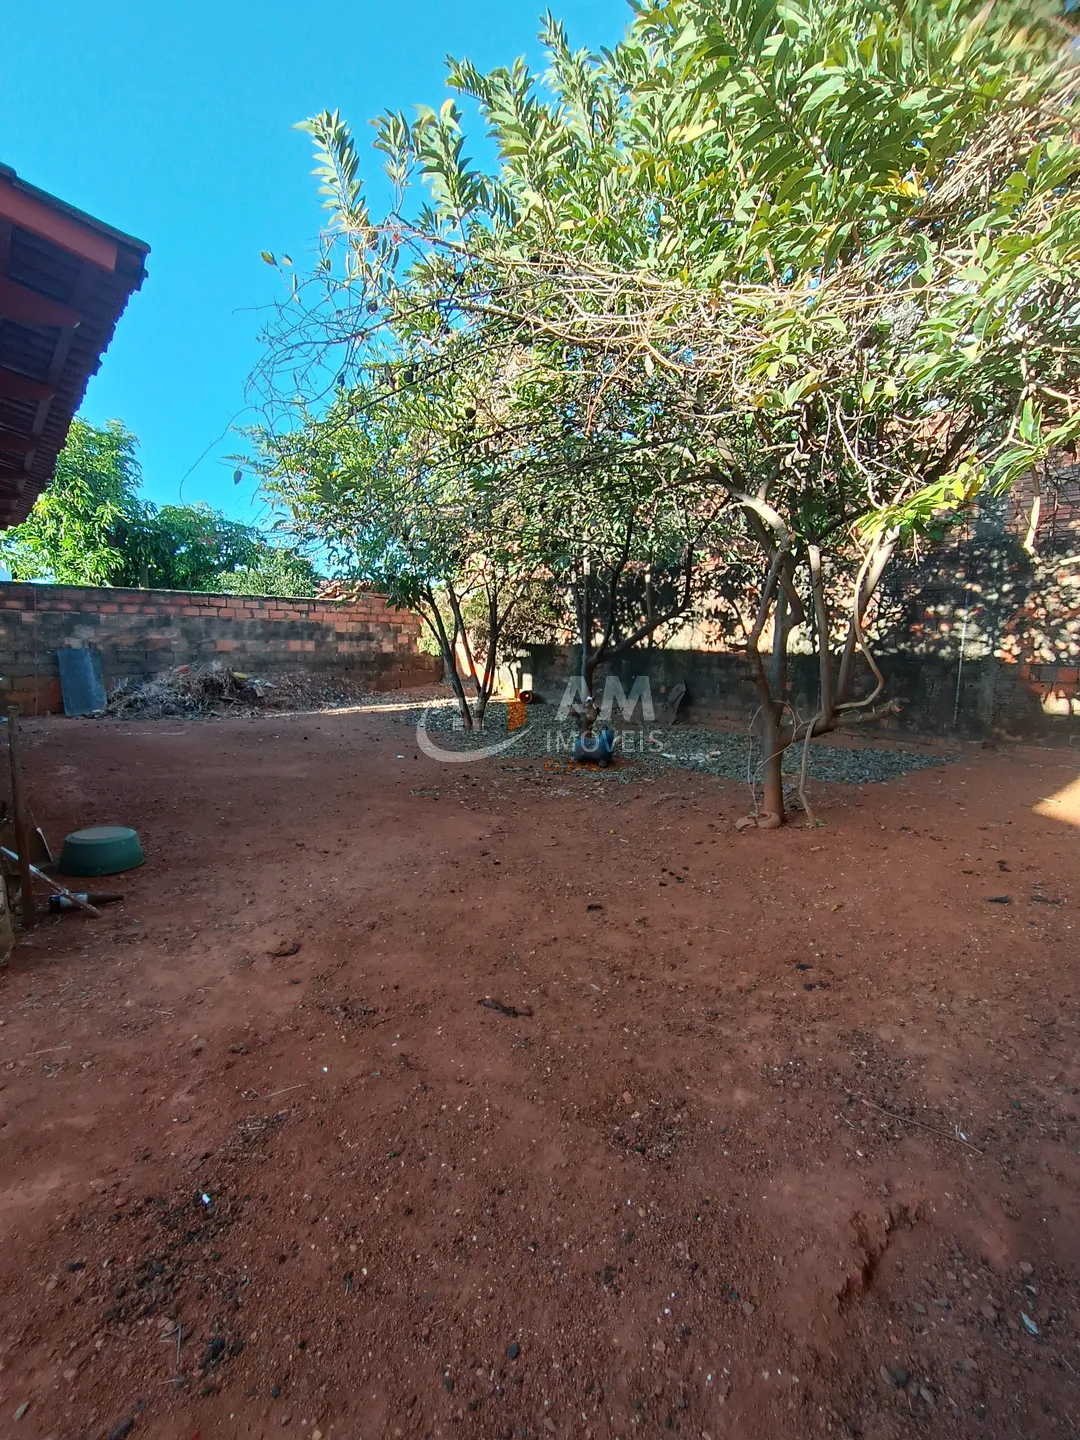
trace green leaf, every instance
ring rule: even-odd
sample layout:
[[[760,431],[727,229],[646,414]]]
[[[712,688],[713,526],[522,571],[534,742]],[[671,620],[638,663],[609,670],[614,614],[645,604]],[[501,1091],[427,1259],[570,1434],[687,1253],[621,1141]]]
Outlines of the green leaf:
[[[819,109],[830,99],[846,90],[848,85],[846,74],[839,73],[830,76],[817,85],[801,106],[802,113],[809,116]]]

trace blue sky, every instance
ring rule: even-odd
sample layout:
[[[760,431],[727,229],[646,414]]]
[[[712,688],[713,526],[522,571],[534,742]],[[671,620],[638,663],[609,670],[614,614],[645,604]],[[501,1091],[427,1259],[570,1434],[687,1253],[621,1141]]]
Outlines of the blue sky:
[[[276,0],[55,0],[4,6],[4,102],[0,110],[0,157],[24,179],[150,243],[149,278],[129,306],[99,374],[91,381],[82,413],[94,424],[118,416],[139,436],[147,493],[159,503],[183,501],[204,500],[252,523],[266,519],[250,477],[234,487],[229,456],[243,445],[228,427],[245,424],[245,382],[258,356],[259,308],[275,298],[277,281],[260,250],[310,255],[320,222],[308,137],[292,129],[293,123],[323,108],[339,108],[364,143],[368,118],[388,107],[403,108],[444,99],[444,55],[468,56],[485,69],[523,54],[538,60],[539,0],[417,0],[411,5],[334,0],[306,4]],[[620,36],[630,14],[623,0],[562,0],[554,8],[576,46],[610,44]]]

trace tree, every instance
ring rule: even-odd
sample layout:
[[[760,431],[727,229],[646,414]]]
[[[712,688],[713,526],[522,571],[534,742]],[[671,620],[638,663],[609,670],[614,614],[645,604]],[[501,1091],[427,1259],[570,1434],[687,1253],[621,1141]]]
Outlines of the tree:
[[[254,558],[239,569],[217,573],[210,588],[226,594],[258,595],[301,598],[315,596],[321,578],[314,563],[305,556],[292,549],[260,543]]]
[[[53,480],[38,499],[26,522],[0,535],[0,553],[17,579],[50,579],[60,584],[139,586],[145,584],[176,590],[223,590],[230,593],[257,593],[243,586],[282,586],[278,594],[313,594],[317,576],[311,562],[296,552],[267,544],[254,528],[232,521],[206,504],[155,506],[142,498],[136,439],[118,420],[97,428],[78,418],[74,419]]]
[[[652,460],[728,498],[740,514],[740,555],[757,554],[755,582],[744,595],[746,650],[758,688],[765,817],[784,818],[781,761],[784,749],[879,711],[885,680],[871,654],[869,607],[894,552],[933,541],[984,488],[1004,489],[1080,436],[1080,151],[1076,131],[1078,73],[1072,36],[1051,4],[917,0],[889,11],[863,0],[670,0],[637,9],[627,40],[599,57],[571,51],[560,26],[547,22],[551,99],[522,63],[484,75],[466,63],[451,63],[450,85],[476,99],[500,157],[488,173],[471,165],[456,105],[380,119],[376,138],[396,190],[392,212],[377,222],[365,202],[353,140],[336,113],[310,121],[331,222],[317,274],[293,287],[292,356],[364,358],[385,332],[465,336],[490,356],[526,351],[536,365],[570,370],[583,393],[616,383],[646,406],[662,377]],[[787,700],[787,657],[794,635],[817,653],[820,681],[815,713],[795,716]],[[541,414],[534,454],[541,474],[552,459]],[[411,200],[416,177],[429,185],[430,205]]]
[[[135,454],[136,438],[117,420],[99,429],[77,418],[71,423],[65,447],[59,455],[55,478],[37,500],[27,520],[0,535],[0,554],[16,579],[51,578],[61,584],[102,585],[115,584],[124,562],[115,542],[118,529],[143,525],[145,514],[139,495],[141,475]]]
[[[563,601],[580,646],[580,672],[585,695],[593,695],[597,668],[637,645],[657,642],[696,607],[703,595],[703,564],[714,541],[715,520],[724,502],[687,475],[684,464],[655,463],[650,452],[656,439],[612,402],[610,391],[586,423],[566,406],[559,410],[564,429],[558,442],[547,445],[535,414],[528,430],[528,462],[514,476],[521,552]]]
[[[426,387],[414,382],[407,391],[373,396],[357,385],[339,397],[323,418],[300,411],[293,429],[253,432],[265,493],[288,514],[294,535],[324,547],[332,562],[351,577],[372,583],[394,605],[415,610],[427,625],[443,659],[465,729],[481,729],[496,679],[502,635],[526,582],[506,501],[496,485],[482,483],[483,457],[474,453],[472,468],[443,434],[439,421],[449,407],[461,404],[459,377],[446,370]],[[486,653],[478,656],[465,617],[470,604],[482,610]],[[470,682],[476,694],[471,705],[466,687]]]
[[[144,565],[150,583],[159,588],[199,591],[215,589],[220,575],[256,564],[263,549],[257,530],[229,519],[205,503],[190,505],[145,506],[144,517],[119,537],[121,550],[120,579],[115,583],[137,585]]]
[[[456,330],[405,316],[379,355],[353,376],[336,376],[336,399],[322,416],[286,405],[281,428],[256,434],[267,495],[291,515],[294,534],[330,546],[338,562],[424,615],[443,655],[467,725],[481,724],[505,638],[540,583],[549,589],[548,617],[557,612],[580,637],[583,686],[591,693],[597,667],[631,646],[654,638],[689,612],[700,592],[700,563],[720,502],[686,477],[685,464],[653,463],[660,444],[653,401],[609,378],[607,384],[581,384],[571,357],[535,347],[497,351],[497,361]],[[478,700],[470,717],[461,682],[475,685]]]

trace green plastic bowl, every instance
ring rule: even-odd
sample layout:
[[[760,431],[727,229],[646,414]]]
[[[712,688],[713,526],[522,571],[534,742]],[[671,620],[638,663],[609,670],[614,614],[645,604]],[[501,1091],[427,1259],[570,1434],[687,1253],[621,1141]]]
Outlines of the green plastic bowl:
[[[145,859],[136,831],[130,828],[117,826],[100,826],[74,832],[65,837],[59,867],[65,875],[83,877],[117,874],[141,866]]]

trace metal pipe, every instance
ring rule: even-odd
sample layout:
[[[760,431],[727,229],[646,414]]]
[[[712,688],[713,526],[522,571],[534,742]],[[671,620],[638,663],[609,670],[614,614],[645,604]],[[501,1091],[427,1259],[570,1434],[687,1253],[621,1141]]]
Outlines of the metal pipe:
[[[96,918],[100,918],[101,912],[92,905],[81,900],[75,893],[68,890],[53,880],[34,865],[28,863],[28,868],[32,875],[40,879],[49,886],[55,892],[69,899],[73,904]],[[0,846],[0,851],[10,859],[20,863],[20,858],[17,854],[6,847]]]

